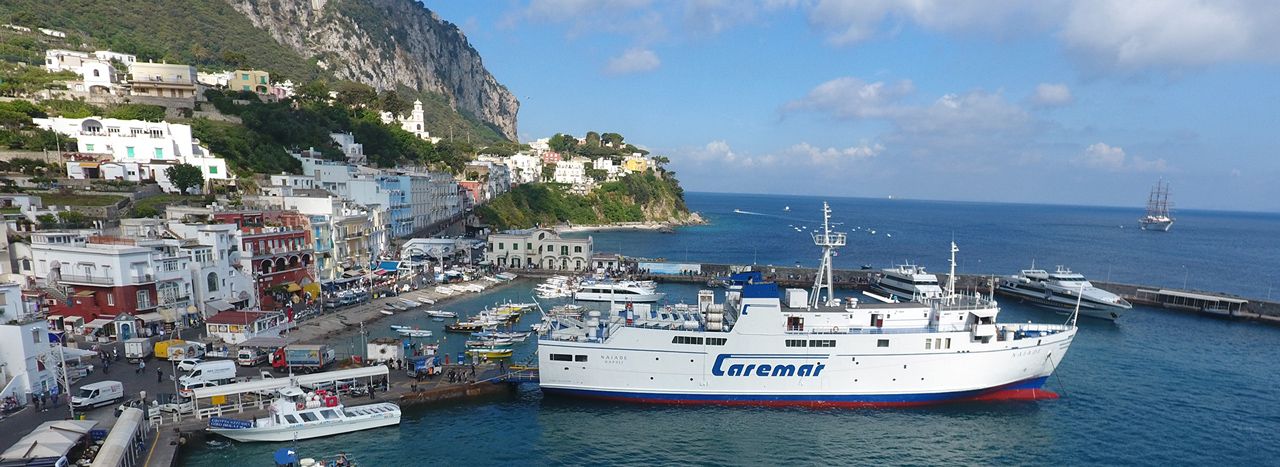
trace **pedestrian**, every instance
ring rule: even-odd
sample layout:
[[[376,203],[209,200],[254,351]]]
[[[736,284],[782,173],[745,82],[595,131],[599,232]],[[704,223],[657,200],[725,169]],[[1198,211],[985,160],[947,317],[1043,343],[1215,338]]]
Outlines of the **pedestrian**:
[[[137,369],[135,373],[139,375],[143,373],[145,370],[146,365],[144,361],[140,359]]]
[[[104,361],[103,367],[103,371],[104,375],[110,374],[109,373],[109,369],[110,365],[109,361]]]
[[[163,381],[163,374],[162,369],[158,368],[156,369],[157,377],[157,383],[162,383]]]
[[[119,353],[118,349],[114,349],[112,350],[113,358],[114,360],[119,361],[120,357],[119,358]]]
[[[47,411],[50,404],[49,396],[47,392],[41,392],[40,396],[41,402],[42,407],[43,407],[41,411]]]
[[[43,411],[43,403],[42,398],[40,394],[32,394],[32,399],[36,407],[37,411]]]

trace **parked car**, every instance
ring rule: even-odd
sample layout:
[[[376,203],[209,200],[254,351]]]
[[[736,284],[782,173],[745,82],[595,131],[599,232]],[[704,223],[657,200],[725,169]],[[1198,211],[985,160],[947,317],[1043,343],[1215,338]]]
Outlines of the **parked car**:
[[[194,389],[209,387],[214,387],[219,385],[218,383],[210,381],[191,381],[185,384],[182,384],[179,393],[184,396],[189,396]]]
[[[179,395],[169,394],[161,394],[159,400],[153,402],[152,406],[159,411],[169,413],[180,413],[184,414],[194,412],[195,408],[194,403],[189,397],[183,397]]]
[[[197,358],[192,358],[188,359],[183,359],[177,362],[177,370],[187,372],[192,370],[199,364],[204,360]]]

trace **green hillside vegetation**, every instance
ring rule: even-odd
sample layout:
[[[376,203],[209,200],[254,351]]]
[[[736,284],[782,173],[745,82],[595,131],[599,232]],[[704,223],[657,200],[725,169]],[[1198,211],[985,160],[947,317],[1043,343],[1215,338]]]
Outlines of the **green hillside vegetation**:
[[[659,222],[685,219],[689,214],[678,181],[668,173],[645,172],[628,175],[617,181],[602,184],[595,190],[584,196],[570,194],[561,185],[538,183],[521,185],[476,209],[477,214],[487,223],[500,230],[532,227],[537,225],[550,226],[567,222],[579,225],[597,225],[628,222]]]
[[[363,93],[356,95],[339,89],[339,97],[332,103],[328,102],[328,88],[312,83],[300,89],[297,99],[273,103],[262,103],[255,96],[211,90],[206,92],[206,99],[222,113],[241,117],[242,125],[198,119],[193,122],[193,133],[216,154],[226,158],[237,174],[293,172],[298,173],[301,165],[287,153],[286,149],[300,150],[313,148],[335,161],[343,156],[329,136],[333,132],[351,132],[362,145],[371,165],[387,168],[413,164],[425,165],[458,173],[471,158],[474,148],[465,142],[443,141],[435,145],[399,128],[383,124],[377,115],[382,108],[397,108],[405,104],[393,93]],[[247,105],[234,103],[237,98],[249,101]]]
[[[32,27],[48,27],[68,32],[66,41],[0,29],[0,61],[42,65],[45,49],[61,47],[88,50],[106,49],[137,55],[138,59],[192,64],[205,71],[249,68],[269,71],[273,81],[292,80],[297,83],[324,87],[335,81],[330,73],[316,66],[316,62],[275,41],[267,32],[255,28],[252,23],[222,0],[119,0],[108,2],[92,0],[59,0],[55,9],[45,0],[0,0],[0,21]],[[415,98],[423,102],[426,127],[436,136],[465,140],[481,145],[506,140],[494,127],[465,111],[452,108],[446,95],[402,88],[392,92],[406,105],[395,113],[408,113]],[[15,85],[24,91],[46,89],[50,83],[27,79]],[[360,7],[377,24],[396,23],[389,18],[377,18],[377,10]],[[363,87],[374,93],[368,85],[348,83],[334,85],[333,89]],[[68,73],[57,78],[41,76],[47,80],[75,78]],[[5,83],[0,83],[0,95],[19,95],[6,92]],[[362,2],[350,2],[343,7],[356,8]],[[402,32],[386,31],[393,36]]]
[[[258,29],[223,0],[60,0],[52,3],[47,0],[0,0],[0,20],[29,27],[46,27],[68,32],[67,42],[73,45],[83,41],[90,50],[105,49],[137,55],[140,60],[167,61],[171,63],[186,63],[210,69],[239,68],[265,69],[273,72],[273,78],[286,77],[303,82],[323,76],[324,72],[311,60],[278,43],[266,32]]]

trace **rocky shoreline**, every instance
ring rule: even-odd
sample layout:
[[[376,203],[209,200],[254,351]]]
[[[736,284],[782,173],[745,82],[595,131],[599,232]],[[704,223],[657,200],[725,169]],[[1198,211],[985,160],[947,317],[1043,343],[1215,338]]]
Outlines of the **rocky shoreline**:
[[[589,232],[602,231],[626,231],[630,230],[645,231],[653,231],[684,226],[704,225],[708,222],[697,213],[693,212],[683,220],[669,219],[664,221],[630,222],[594,225],[572,225],[564,224],[556,226],[554,230],[558,233]]]

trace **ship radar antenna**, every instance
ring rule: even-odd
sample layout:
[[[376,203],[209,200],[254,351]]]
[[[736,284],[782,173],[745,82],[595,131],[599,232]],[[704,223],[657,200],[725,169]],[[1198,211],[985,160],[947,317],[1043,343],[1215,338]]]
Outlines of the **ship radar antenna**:
[[[831,232],[830,227],[830,215],[831,211],[828,202],[823,202],[823,227],[821,233],[813,232],[814,243],[823,248],[823,256],[815,280],[809,303],[810,308],[816,308],[820,304],[835,301],[832,274],[832,258],[835,254],[835,248],[846,246],[846,234],[842,232]],[[826,301],[821,300],[822,289],[826,290]]]
[[[951,242],[950,257],[950,268],[947,286],[948,299],[953,302],[956,296],[956,254],[959,250],[958,247],[954,241]]]

